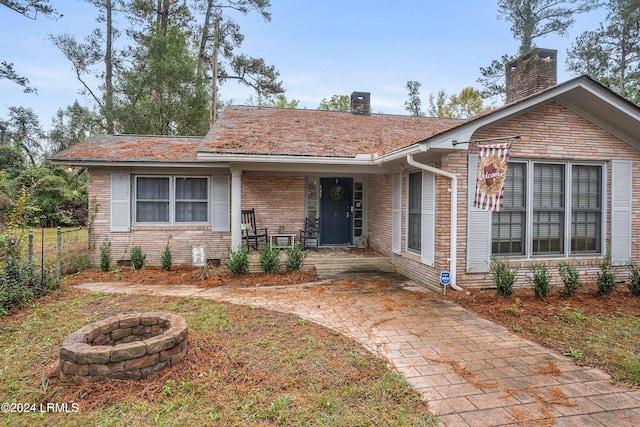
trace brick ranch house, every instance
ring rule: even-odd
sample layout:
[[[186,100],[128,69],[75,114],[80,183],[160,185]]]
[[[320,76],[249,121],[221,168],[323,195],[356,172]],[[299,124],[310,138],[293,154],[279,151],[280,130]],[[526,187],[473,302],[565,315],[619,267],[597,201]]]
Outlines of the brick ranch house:
[[[151,264],[157,264],[168,241],[176,264],[191,264],[193,246],[204,246],[207,258],[225,259],[227,248],[241,245],[241,208],[255,208],[257,225],[271,231],[303,229],[306,217],[320,218],[320,246],[355,245],[365,236],[369,247],[390,258],[398,272],[428,286],[439,286],[441,271],[449,271],[454,286],[492,286],[489,268],[491,257],[506,257],[524,275],[532,263],[545,262],[553,272],[560,261],[572,261],[585,281],[595,278],[598,260],[609,255],[616,266],[640,261],[640,236],[631,231],[640,227],[640,215],[631,208],[640,198],[640,109],[585,76],[556,85],[556,51],[537,49],[507,66],[507,104],[468,121],[368,113],[368,94],[360,93],[356,100],[357,113],[229,106],[205,137],[98,135],[51,157],[59,165],[88,168],[94,260],[105,237],[111,241],[112,255],[118,260],[128,260],[131,247],[141,245]],[[478,141],[499,139],[512,140],[503,211],[493,212],[473,207],[478,158]]]

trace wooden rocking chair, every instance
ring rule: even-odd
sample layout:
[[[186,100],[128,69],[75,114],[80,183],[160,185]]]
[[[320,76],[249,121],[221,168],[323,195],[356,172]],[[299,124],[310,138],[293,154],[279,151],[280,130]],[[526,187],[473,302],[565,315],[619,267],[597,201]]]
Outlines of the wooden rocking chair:
[[[314,247],[318,248],[319,244],[319,220],[316,218],[305,218],[305,229],[300,231],[300,241],[303,249],[309,247]]]
[[[256,226],[255,209],[243,209],[241,214],[242,216],[242,234],[247,246],[247,251],[250,251],[251,247],[258,251],[261,240],[266,244],[268,241],[268,228],[262,228],[258,229]]]

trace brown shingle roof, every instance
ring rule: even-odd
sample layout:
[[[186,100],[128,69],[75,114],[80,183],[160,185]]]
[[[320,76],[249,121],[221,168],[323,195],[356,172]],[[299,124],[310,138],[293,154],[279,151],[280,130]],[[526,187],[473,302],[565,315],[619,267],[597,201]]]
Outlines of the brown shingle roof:
[[[315,110],[299,110],[262,107],[232,106],[226,108],[218,121],[205,137],[118,135],[99,135],[91,137],[81,143],[50,157],[53,161],[118,163],[124,162],[175,163],[197,163],[197,151],[222,154],[273,155],[298,155],[322,157],[354,157],[359,154],[384,154],[409,145],[461,124],[461,120],[377,114],[365,115]]]
[[[83,142],[50,157],[51,160],[66,161],[95,162],[175,162],[180,163],[196,161],[196,149],[202,141],[202,137],[156,136],[124,135],[97,135],[89,138]]]
[[[199,151],[212,153],[229,154],[292,155],[354,157],[358,154],[383,154],[404,147],[461,124],[461,120],[377,114],[365,115],[358,115],[350,113],[309,110],[283,109],[264,107],[228,106],[223,112],[219,120],[204,138]]]

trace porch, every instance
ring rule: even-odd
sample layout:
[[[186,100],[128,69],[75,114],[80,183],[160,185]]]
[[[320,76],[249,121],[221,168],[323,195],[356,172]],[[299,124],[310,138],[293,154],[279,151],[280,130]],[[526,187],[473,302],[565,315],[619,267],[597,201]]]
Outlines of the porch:
[[[369,271],[382,272],[396,272],[396,268],[392,264],[389,258],[373,250],[353,247],[328,247],[316,249],[306,249],[307,256],[304,263],[304,267],[315,267],[317,273],[319,277],[324,278],[330,277],[345,272],[365,272]],[[262,272],[259,260],[259,255],[257,251],[253,250],[249,253],[249,272],[254,273]],[[281,257],[284,259],[284,252]]]

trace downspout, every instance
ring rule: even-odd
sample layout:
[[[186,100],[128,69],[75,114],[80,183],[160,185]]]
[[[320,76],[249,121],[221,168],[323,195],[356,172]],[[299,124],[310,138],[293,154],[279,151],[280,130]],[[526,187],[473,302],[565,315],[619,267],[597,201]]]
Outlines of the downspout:
[[[464,289],[456,285],[457,269],[457,177],[455,174],[417,162],[413,158],[413,154],[408,154],[406,159],[409,165],[425,171],[446,177],[451,179],[451,205],[450,210],[451,214],[450,233],[450,256],[449,260],[450,264],[451,283],[449,285],[453,290],[460,291]]]

